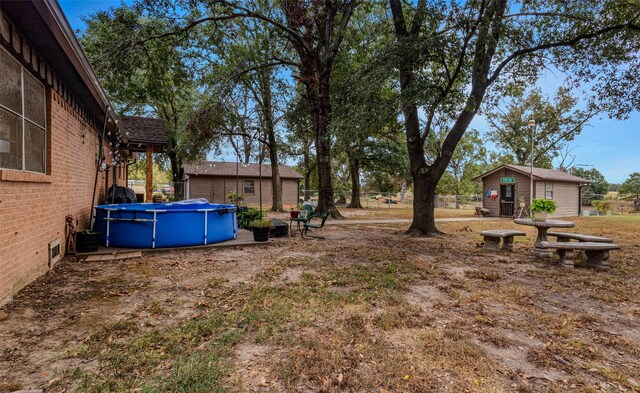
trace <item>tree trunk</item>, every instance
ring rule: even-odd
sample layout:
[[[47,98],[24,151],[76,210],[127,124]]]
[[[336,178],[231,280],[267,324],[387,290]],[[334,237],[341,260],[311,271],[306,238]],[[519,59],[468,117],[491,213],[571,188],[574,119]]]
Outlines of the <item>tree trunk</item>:
[[[352,149],[347,149],[347,154],[349,162],[349,168],[351,180],[351,201],[348,208],[362,208],[360,194],[361,185],[360,184],[360,160],[355,155]]]
[[[414,185],[413,216],[413,221],[406,233],[412,236],[422,236],[438,234],[440,233],[435,224],[435,211],[434,198],[437,185],[437,181],[432,181],[427,174],[418,173],[416,176],[412,174]]]
[[[179,199],[185,199],[186,195],[185,192],[183,174],[184,176],[184,170],[181,163],[181,160],[178,159],[176,153],[172,152],[168,152],[167,155],[169,157],[171,168],[172,174],[172,178],[174,189],[174,195]]]
[[[279,163],[277,151],[277,144],[275,132],[275,127],[273,115],[271,81],[271,70],[263,69],[258,73],[261,101],[263,126],[267,137],[267,146],[269,153],[270,162],[272,174],[271,182],[272,188],[272,204],[271,211],[275,211],[280,212],[284,211],[282,199],[282,186],[279,171]]]
[[[303,154],[304,179],[304,201],[309,201],[311,196],[310,188],[311,186],[311,176],[312,172],[311,165],[309,150],[311,148],[310,143],[304,145],[303,148],[304,149]]]
[[[329,123],[331,107],[329,101],[329,89],[328,76],[325,76],[317,87],[312,84],[306,84],[306,92],[315,138],[318,179],[318,204],[316,208],[316,213],[321,214],[331,209],[331,216],[338,219],[343,218],[337,209],[335,204],[332,180],[331,155],[331,140],[329,130]]]

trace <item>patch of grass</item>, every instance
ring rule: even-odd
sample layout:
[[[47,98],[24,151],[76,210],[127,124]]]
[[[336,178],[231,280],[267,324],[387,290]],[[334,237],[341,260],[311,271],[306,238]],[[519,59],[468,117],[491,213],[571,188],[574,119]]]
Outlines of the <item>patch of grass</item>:
[[[147,307],[146,311],[150,314],[156,316],[164,315],[166,311],[165,310],[163,306],[158,300],[155,300],[151,302],[151,304]]]
[[[171,391],[198,392],[221,391],[233,345],[239,341],[244,334],[244,330],[236,328],[228,317],[219,312],[214,311],[205,317],[195,318],[185,321],[177,327],[165,330],[137,331],[134,321],[125,320],[104,328],[101,332],[94,334],[85,344],[84,357],[96,356],[102,366],[98,372],[92,373],[76,372],[70,376],[77,380],[80,390],[103,391],[122,391],[136,389],[143,391]]]
[[[24,385],[19,383],[9,382],[1,382],[0,385],[0,393],[7,393],[16,391],[24,389]]]

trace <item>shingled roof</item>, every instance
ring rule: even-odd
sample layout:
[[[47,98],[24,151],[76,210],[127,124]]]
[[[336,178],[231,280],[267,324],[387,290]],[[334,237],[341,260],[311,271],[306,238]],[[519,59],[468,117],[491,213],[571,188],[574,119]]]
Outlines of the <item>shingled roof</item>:
[[[205,161],[192,164],[183,164],[184,173],[188,175],[207,176],[215,176],[236,177],[236,162],[221,162]],[[259,178],[259,164],[252,163],[250,164],[242,164],[238,165],[238,175],[242,177],[248,177]],[[279,169],[280,177],[284,179],[301,179],[305,177],[291,167],[284,165],[279,165]],[[269,178],[272,176],[270,164],[262,164],[262,177]]]
[[[533,167],[533,174],[534,180],[536,180],[566,182],[577,183],[590,183],[590,181],[559,170]],[[508,168],[526,175],[528,176],[531,170],[529,166],[514,165],[510,164],[505,164],[474,178],[474,180],[486,177],[504,168]]]
[[[165,127],[164,120],[160,119],[141,117],[128,116],[119,118],[119,125],[125,134],[129,131],[128,140],[130,144],[140,144],[160,146],[165,146],[166,144]]]

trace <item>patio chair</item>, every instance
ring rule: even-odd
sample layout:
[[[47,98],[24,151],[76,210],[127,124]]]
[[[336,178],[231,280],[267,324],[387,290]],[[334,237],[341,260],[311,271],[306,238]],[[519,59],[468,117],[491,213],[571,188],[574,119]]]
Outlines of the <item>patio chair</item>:
[[[314,230],[323,228],[324,224],[331,213],[331,210],[329,210],[321,215],[312,215],[307,221],[303,223],[303,227],[301,231],[301,238],[313,238],[323,240],[326,238],[319,236],[308,235],[312,229]],[[322,221],[318,224],[313,224],[311,220],[315,218],[319,218]]]

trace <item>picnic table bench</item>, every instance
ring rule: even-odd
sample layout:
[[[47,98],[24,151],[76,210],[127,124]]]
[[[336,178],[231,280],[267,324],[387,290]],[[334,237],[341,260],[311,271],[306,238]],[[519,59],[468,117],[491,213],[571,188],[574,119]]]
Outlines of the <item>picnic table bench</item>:
[[[547,233],[547,235],[556,237],[558,242],[568,242],[572,240],[577,240],[580,242],[613,243],[613,239],[605,237],[585,234],[565,232],[558,232],[552,231]],[[605,261],[609,259],[609,252],[606,250],[604,258]],[[579,253],[586,256],[584,250],[578,250]]]
[[[585,234],[565,232],[559,232],[551,231],[546,233],[547,235],[556,237],[558,242],[566,242],[572,240],[577,240],[580,242],[585,242],[608,243],[613,243],[612,239],[605,237],[598,236]]]
[[[608,252],[611,250],[621,249],[621,246],[611,243],[593,242],[581,242],[559,241],[555,242],[547,241],[542,241],[540,244],[541,247],[549,249],[556,249],[560,259],[561,266],[568,268],[574,268],[573,257],[573,250],[581,250],[585,252],[587,259],[586,263],[588,267],[604,270],[609,269],[609,264],[605,261],[608,259]]]
[[[484,248],[488,250],[500,250],[500,243],[503,238],[502,250],[508,250],[513,250],[513,240],[514,236],[526,236],[525,232],[514,230],[486,230],[481,232],[481,234],[484,238]]]
[[[483,217],[490,212],[489,211],[489,210],[485,208],[476,206],[475,209],[475,215],[479,217]]]

